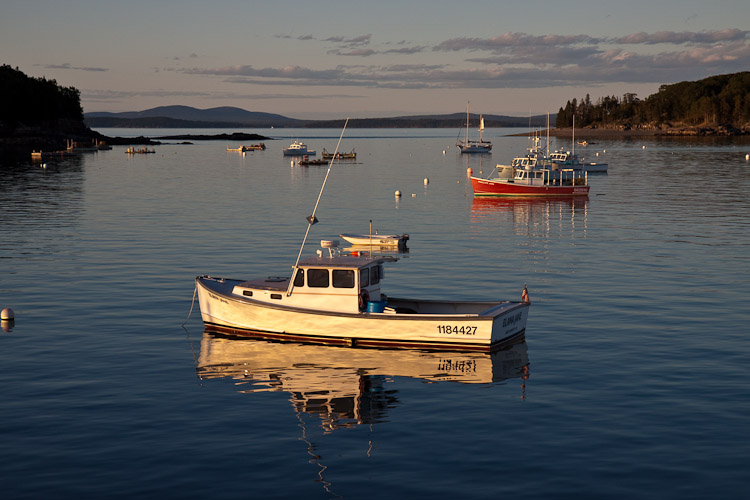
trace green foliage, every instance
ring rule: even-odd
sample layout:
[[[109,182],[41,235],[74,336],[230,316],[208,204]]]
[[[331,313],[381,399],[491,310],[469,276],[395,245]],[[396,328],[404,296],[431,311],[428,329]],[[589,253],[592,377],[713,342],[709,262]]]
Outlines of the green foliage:
[[[1,65],[0,70],[0,122],[6,126],[13,127],[20,125],[33,126],[50,124],[59,119],[83,122],[83,112],[80,102],[80,91],[73,87],[62,87],[54,80],[48,80],[44,77],[40,78],[29,77],[19,70],[12,68],[8,65]]]
[[[572,127],[574,116],[576,127],[624,124],[635,126],[646,124],[657,126],[664,124],[680,124],[684,126],[715,126],[720,125],[741,128],[750,122],[750,71],[732,74],[713,76],[696,82],[682,82],[670,85],[662,85],[657,93],[650,96],[644,100],[639,100],[635,94],[629,93],[619,98],[615,96],[607,96],[599,99],[592,105],[588,95],[580,101],[575,100],[568,101],[565,107],[560,109],[557,116],[557,127]]]

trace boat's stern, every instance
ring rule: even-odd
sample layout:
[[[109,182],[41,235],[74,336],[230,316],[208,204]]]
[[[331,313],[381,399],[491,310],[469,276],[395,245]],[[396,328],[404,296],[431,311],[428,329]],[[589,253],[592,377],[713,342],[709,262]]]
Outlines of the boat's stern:
[[[530,304],[529,302],[510,302],[497,307],[483,313],[481,315],[490,315],[494,316],[493,321],[491,339],[490,343],[493,348],[502,347],[524,339]]]

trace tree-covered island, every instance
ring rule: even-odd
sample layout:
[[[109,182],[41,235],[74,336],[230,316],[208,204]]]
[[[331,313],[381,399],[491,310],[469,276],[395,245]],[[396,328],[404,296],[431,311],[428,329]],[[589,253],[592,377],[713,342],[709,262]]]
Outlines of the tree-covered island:
[[[632,93],[627,93],[620,98],[613,96],[605,96],[592,103],[589,94],[579,100],[568,101],[558,112],[556,123],[557,129],[572,128],[575,124],[576,134],[597,130],[608,131],[640,131],[654,135],[750,135],[750,72],[741,72],[736,74],[719,75],[692,82],[682,82],[661,86],[658,92],[642,100]]]

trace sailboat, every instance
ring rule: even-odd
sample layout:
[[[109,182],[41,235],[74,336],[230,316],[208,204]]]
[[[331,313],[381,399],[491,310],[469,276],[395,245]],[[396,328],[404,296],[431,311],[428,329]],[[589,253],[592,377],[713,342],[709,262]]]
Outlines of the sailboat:
[[[461,153],[490,153],[492,148],[491,142],[483,140],[484,122],[483,118],[480,114],[480,125],[479,129],[480,136],[479,141],[473,141],[469,139],[469,102],[467,102],[466,136],[465,141],[458,140],[456,144]]]

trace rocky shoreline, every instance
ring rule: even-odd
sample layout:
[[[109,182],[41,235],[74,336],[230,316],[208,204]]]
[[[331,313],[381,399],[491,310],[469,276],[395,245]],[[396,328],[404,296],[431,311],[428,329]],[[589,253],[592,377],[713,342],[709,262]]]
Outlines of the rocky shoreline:
[[[574,132],[576,138],[585,139],[612,139],[634,137],[723,137],[750,136],[750,129],[738,129],[720,126],[712,128],[697,127],[683,128],[650,129],[640,128],[633,129],[627,128],[620,129],[586,128],[577,129],[567,128],[557,128],[533,132],[526,132],[510,135],[515,136],[541,135],[546,136],[548,132],[551,137],[572,138]]]
[[[77,124],[66,124],[66,127],[31,127],[15,129],[9,134],[0,138],[0,150],[9,154],[29,154],[33,151],[55,152],[65,150],[69,141],[82,145],[96,144],[138,146],[151,146],[160,145],[165,141],[180,140],[182,144],[190,144],[186,141],[220,140],[235,141],[268,141],[273,139],[258,134],[236,133],[229,134],[225,133],[212,135],[189,134],[168,136],[150,137],[141,136],[133,137],[109,137]]]

